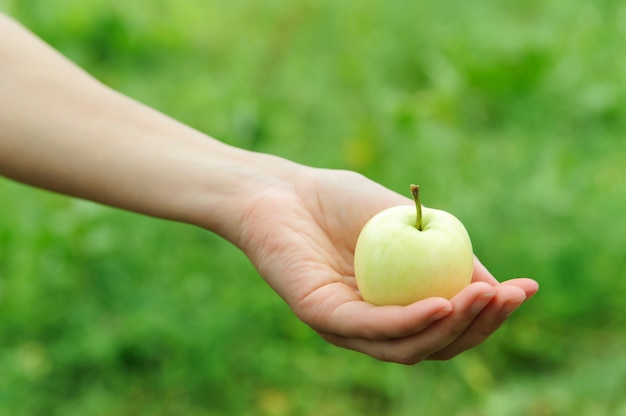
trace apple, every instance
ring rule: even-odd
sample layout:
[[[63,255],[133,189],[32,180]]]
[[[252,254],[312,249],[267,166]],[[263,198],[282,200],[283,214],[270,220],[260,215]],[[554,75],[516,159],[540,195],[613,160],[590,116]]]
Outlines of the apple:
[[[411,184],[411,191],[416,205],[396,206],[383,210],[368,221],[359,235],[355,249],[354,262],[354,270],[358,289],[364,300],[376,305],[406,305],[430,297],[442,297],[450,299],[471,282],[473,269],[473,250],[469,235],[461,221],[446,211],[422,207],[420,199],[419,186]]]

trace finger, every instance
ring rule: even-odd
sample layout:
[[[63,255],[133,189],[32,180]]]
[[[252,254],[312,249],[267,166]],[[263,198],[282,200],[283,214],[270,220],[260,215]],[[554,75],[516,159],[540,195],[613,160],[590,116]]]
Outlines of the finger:
[[[407,306],[377,306],[357,299],[352,289],[345,285],[336,283],[318,289],[308,300],[315,308],[314,316],[303,317],[303,320],[320,333],[347,338],[360,338],[370,340],[383,340],[393,338],[401,338],[420,332],[436,321],[451,313],[454,308],[448,299],[432,297]],[[320,303],[315,299],[325,299]]]
[[[337,337],[330,334],[322,334],[329,342],[342,347],[362,352],[384,361],[389,361],[404,364],[414,364],[428,357],[450,344],[466,330],[483,308],[487,306],[496,293],[495,288],[485,283],[475,283],[468,286],[451,301],[454,307],[453,312],[430,325],[421,332],[402,338],[379,340],[356,338]]]
[[[539,288],[538,284],[535,280],[527,278],[517,278],[502,282],[501,285],[509,285],[516,286],[522,289],[526,294],[527,300],[534,296],[537,292]]]
[[[490,285],[484,282],[477,282],[471,284],[458,294],[451,300],[455,310],[445,318],[432,325],[423,333],[422,346],[426,351],[425,358],[445,348],[456,341],[467,329],[490,303],[497,293],[497,288]]]
[[[473,323],[452,343],[445,348],[433,354],[429,359],[435,359],[440,360],[449,359],[464,351],[474,347],[483,342],[497,330],[506,320],[526,299],[526,294],[524,290],[517,286],[513,285],[501,285],[496,288],[496,294],[491,302],[483,310],[477,317]]]

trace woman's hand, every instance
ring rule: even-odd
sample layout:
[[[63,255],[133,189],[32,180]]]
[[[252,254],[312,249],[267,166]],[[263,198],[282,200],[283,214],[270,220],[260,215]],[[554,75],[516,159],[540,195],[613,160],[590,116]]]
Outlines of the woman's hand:
[[[278,182],[259,189],[244,203],[240,231],[233,242],[244,250],[263,277],[291,307],[299,318],[316,330],[324,339],[338,346],[363,352],[381,360],[412,364],[427,359],[448,359],[483,342],[527,299],[536,293],[538,286],[532,279],[514,279],[500,284],[476,258],[472,283],[452,299],[431,298],[406,306],[375,306],[363,301],[358,292],[353,271],[354,247],[362,226],[379,211],[390,206],[413,202],[353,172],[303,168],[303,172],[292,176],[288,182]]]
[[[363,301],[358,293],[353,273],[353,255],[357,237],[366,221],[385,207],[412,202],[355,173],[308,168],[267,155],[232,148],[104,86],[14,21],[0,14],[0,36],[12,41],[0,44],[0,75],[4,83],[0,103],[0,174],[38,187],[156,217],[195,224],[222,235],[245,251],[260,273],[302,320],[320,333],[329,342],[386,360],[410,364],[425,359],[446,359],[479,344],[501,325],[505,318],[537,291],[537,284],[529,279],[517,279],[500,284],[476,261],[473,283],[451,300],[431,298],[406,306],[375,306]]]

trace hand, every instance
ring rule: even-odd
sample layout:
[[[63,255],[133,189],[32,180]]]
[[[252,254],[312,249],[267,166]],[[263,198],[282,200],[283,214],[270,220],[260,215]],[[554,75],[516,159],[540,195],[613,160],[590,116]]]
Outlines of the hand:
[[[323,170],[304,168],[304,173],[292,177],[288,183],[275,183],[256,190],[245,204],[239,233],[234,242],[244,250],[262,276],[289,305],[300,319],[315,330],[330,343],[370,355],[380,360],[411,364],[428,359],[448,359],[483,342],[527,299],[536,293],[538,286],[532,279],[515,279],[500,284],[476,258],[472,283],[452,299],[431,298],[406,306],[375,306],[363,301],[358,292],[353,271],[353,254],[359,232],[367,220],[386,207],[413,202],[353,172]]]
[[[4,81],[0,104],[0,174],[24,183],[148,215],[195,224],[223,236],[242,248],[269,284],[283,297],[297,315],[330,342],[386,360],[410,364],[425,359],[447,359],[482,342],[527,298],[535,293],[538,285],[530,279],[518,279],[500,284],[476,261],[473,283],[450,301],[434,297],[405,307],[393,306],[378,307],[362,301],[356,287],[353,269],[353,253],[358,234],[367,220],[385,207],[412,202],[355,173],[307,168],[278,158],[233,148],[192,129],[103,86],[10,19],[0,15],[0,37],[12,40],[0,44],[0,75]],[[32,117],[34,102],[37,117]]]

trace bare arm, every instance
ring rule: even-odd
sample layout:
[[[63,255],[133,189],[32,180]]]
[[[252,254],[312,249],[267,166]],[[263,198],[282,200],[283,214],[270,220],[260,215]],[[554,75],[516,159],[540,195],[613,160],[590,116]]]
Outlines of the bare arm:
[[[193,223],[220,233],[229,221],[220,215],[225,205],[235,207],[243,179],[258,181],[274,181],[272,167],[284,174],[296,165],[289,162],[231,147],[186,126],[103,85],[8,17],[0,15],[0,113],[0,175],[39,187],[154,216]]]
[[[362,225],[382,208],[411,201],[353,172],[316,169],[271,156],[234,148],[209,137],[104,86],[5,15],[0,16],[0,174],[31,185],[152,216],[190,223],[218,233],[243,250],[263,277],[301,319],[331,343],[387,360],[410,364],[426,359],[447,359],[482,342],[505,321],[510,314],[537,291],[537,284],[529,279],[515,279],[500,283],[476,260],[473,283],[451,300],[434,297],[408,306],[376,307],[361,300],[354,281],[353,262],[354,247]]]

